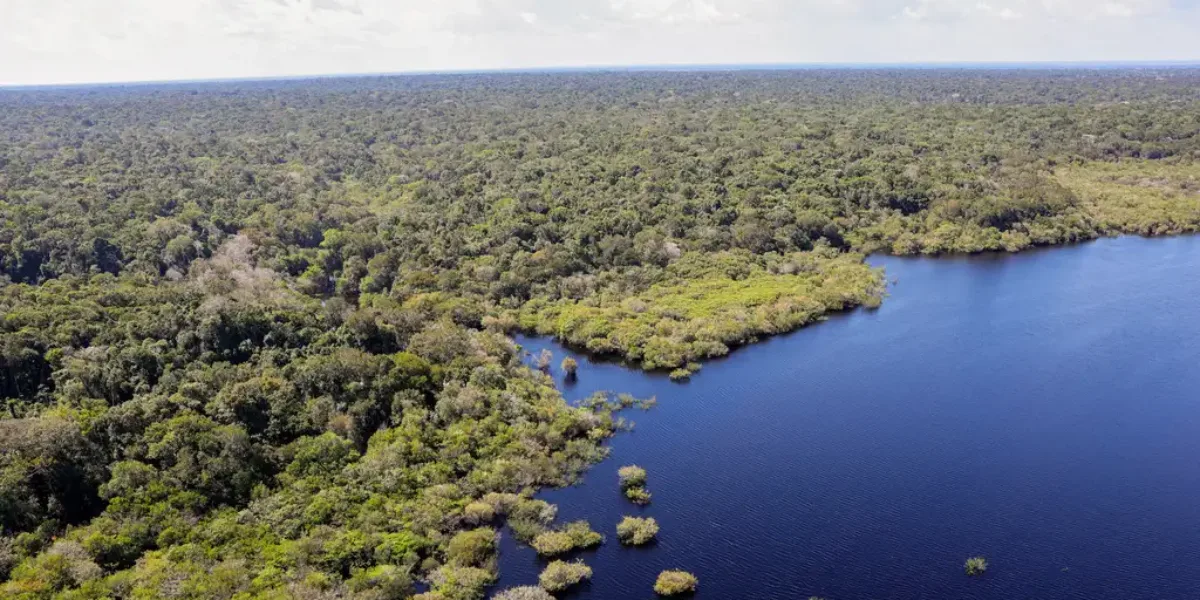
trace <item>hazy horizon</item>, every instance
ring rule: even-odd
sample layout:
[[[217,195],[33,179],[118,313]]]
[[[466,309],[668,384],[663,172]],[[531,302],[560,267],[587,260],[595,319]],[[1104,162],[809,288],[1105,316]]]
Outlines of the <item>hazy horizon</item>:
[[[314,73],[233,77],[128,80],[17,84],[0,84],[0,90],[75,88],[199,84],[273,82],[389,77],[402,77],[523,74],[622,73],[736,72],[741,71],[903,70],[1111,70],[1144,68],[1163,69],[1189,69],[1200,68],[1200,59],[1192,60],[1036,61],[945,62],[779,63],[653,64],[566,66],[428,70],[376,72]]]
[[[1200,0],[444,0],[434,3],[411,0],[117,0],[101,3],[84,0],[9,0],[0,18],[0,87],[426,73],[592,69],[685,68],[699,66],[800,66],[1175,63],[1200,62]]]

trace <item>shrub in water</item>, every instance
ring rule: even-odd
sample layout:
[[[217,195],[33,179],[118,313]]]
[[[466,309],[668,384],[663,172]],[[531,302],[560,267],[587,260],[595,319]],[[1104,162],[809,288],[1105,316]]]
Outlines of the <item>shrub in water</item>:
[[[618,538],[623,544],[632,545],[641,545],[650,542],[655,538],[659,530],[659,526],[654,518],[642,518],[627,516],[617,525],[617,532]]]
[[[641,505],[649,504],[651,499],[651,495],[644,487],[626,488],[625,494],[627,498],[636,504]]]
[[[540,555],[547,556],[553,556],[563,554],[578,549],[593,547],[603,542],[603,536],[592,530],[586,521],[577,521],[568,524],[559,530],[543,532],[535,536],[531,544]]]
[[[522,586],[505,590],[500,592],[493,597],[493,600],[554,600],[554,597],[546,591],[536,586]]]
[[[987,571],[987,561],[982,557],[972,557],[967,560],[965,564],[965,571],[970,576],[981,576]]]
[[[647,476],[646,470],[636,465],[622,466],[618,471],[618,475],[621,483],[622,488],[627,489],[632,488],[645,487]]]
[[[694,592],[697,588],[698,582],[697,578],[689,572],[677,570],[669,570],[661,572],[658,577],[654,586],[654,591],[661,596],[675,596]]]
[[[559,560],[550,563],[539,576],[539,582],[542,588],[549,592],[559,592],[590,578],[593,570],[585,564],[578,561],[569,563]]]

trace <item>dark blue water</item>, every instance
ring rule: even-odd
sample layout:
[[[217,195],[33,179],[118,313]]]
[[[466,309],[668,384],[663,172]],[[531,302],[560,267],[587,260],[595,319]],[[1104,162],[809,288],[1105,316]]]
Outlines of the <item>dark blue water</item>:
[[[570,597],[602,599],[649,598],[656,573],[669,567],[690,570],[701,580],[698,598],[752,600],[820,596],[835,600],[936,599],[1182,599],[1200,597],[1200,237],[1152,240],[1123,238],[1018,255],[960,259],[874,259],[897,282],[880,310],[859,311],[736,351],[729,358],[708,364],[687,385],[569,353],[581,362],[579,382],[563,391],[572,399],[603,389],[659,398],[651,412],[630,412],[638,427],[614,439],[612,457],[593,469],[581,485],[541,495],[559,506],[562,520],[585,518],[610,538],[599,550],[580,555],[596,572],[591,584]],[[534,583],[543,563],[505,534],[501,550],[501,587]],[[656,546],[631,550],[617,544],[613,528],[622,514],[654,516],[663,528]],[[622,499],[615,470],[632,462],[646,467],[654,503],[640,510]],[[982,579],[967,578],[962,562],[974,554],[986,556],[991,567]],[[551,348],[559,361],[566,351],[543,340],[525,339],[527,349]]]

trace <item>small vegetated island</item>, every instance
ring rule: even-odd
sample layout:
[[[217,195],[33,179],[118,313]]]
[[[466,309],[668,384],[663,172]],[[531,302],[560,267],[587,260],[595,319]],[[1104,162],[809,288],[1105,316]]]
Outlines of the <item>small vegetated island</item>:
[[[686,377],[702,361],[764,336],[799,328],[835,311],[880,303],[885,279],[862,261],[868,253],[933,254],[1025,249],[1123,233],[1161,235],[1196,231],[1200,223],[1200,71],[1189,68],[1061,71],[949,70],[460,75],[0,91],[0,559],[0,595],[6,598],[372,598],[479,599],[496,579],[496,531],[505,525],[550,556],[590,546],[601,537],[586,525],[557,523],[554,507],[532,497],[539,487],[567,484],[603,454],[621,403],[602,397],[571,407],[548,374],[527,367],[507,334],[522,331],[551,335],[574,346]],[[569,558],[548,566],[541,587],[563,590],[584,580],[591,569]],[[650,521],[623,524],[619,539],[642,544],[654,536]],[[660,591],[684,592],[695,580],[668,574]],[[546,598],[545,590],[524,586],[505,598]]]

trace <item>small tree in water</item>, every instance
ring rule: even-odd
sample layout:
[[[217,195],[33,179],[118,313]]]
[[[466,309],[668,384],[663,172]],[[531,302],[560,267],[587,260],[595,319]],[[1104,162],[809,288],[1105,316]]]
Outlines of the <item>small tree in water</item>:
[[[554,600],[554,596],[539,587],[533,586],[521,586],[502,591],[493,597],[493,600]]]
[[[967,575],[972,576],[982,576],[986,571],[988,566],[986,560],[982,557],[972,557],[967,560],[965,564],[965,570]]]
[[[622,466],[618,471],[618,474],[622,488],[626,489],[642,487],[646,484],[647,477],[647,473],[645,469],[636,465]]]
[[[548,349],[543,349],[538,355],[534,366],[543,371],[547,371],[552,363],[553,355]]]
[[[653,540],[659,531],[659,527],[655,519],[625,516],[617,526],[618,539],[625,545],[643,545]]]
[[[592,569],[582,562],[566,562],[557,560],[550,563],[539,576],[539,585],[548,592],[560,592],[592,577]]]
[[[568,380],[575,380],[577,376],[578,363],[573,357],[565,357],[562,361],[560,366]]]
[[[673,596],[692,593],[696,590],[698,583],[697,578],[689,572],[677,570],[668,570],[662,572],[658,577],[654,587],[654,591],[661,596]]]

